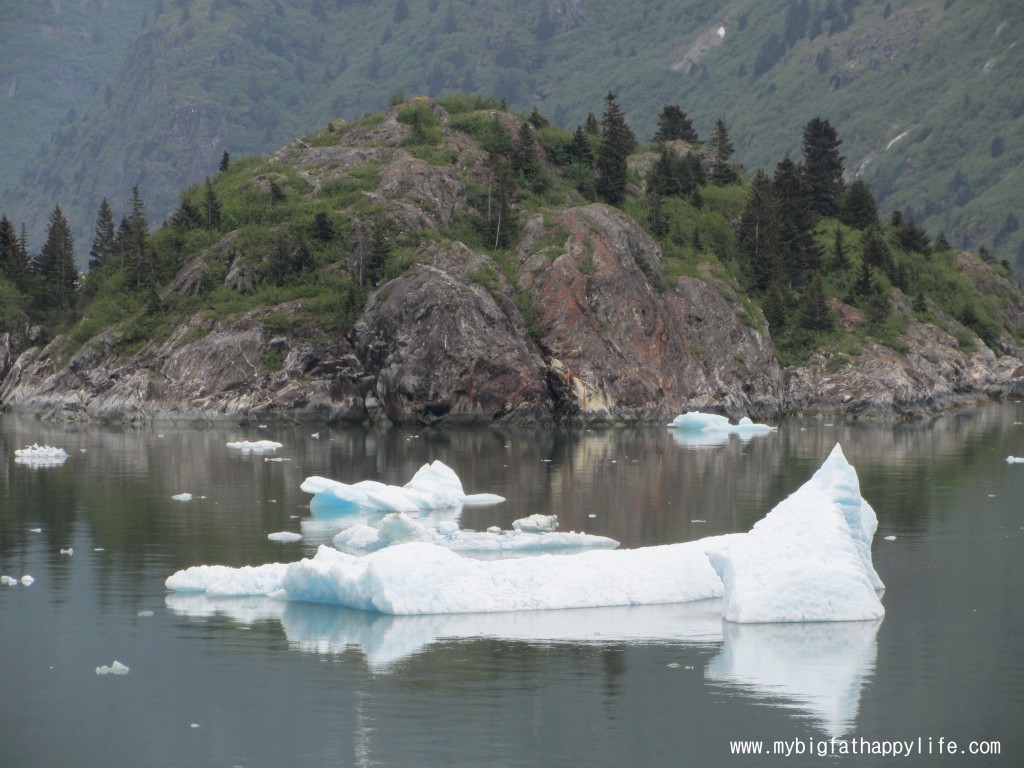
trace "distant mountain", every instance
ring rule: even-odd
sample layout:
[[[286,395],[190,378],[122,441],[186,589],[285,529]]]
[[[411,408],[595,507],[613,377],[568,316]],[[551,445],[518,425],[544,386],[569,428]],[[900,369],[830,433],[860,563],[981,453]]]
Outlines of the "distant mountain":
[[[314,125],[382,109],[394,93],[431,95],[464,91],[496,96],[522,112],[536,106],[561,127],[572,128],[600,108],[608,90],[616,92],[638,137],[649,140],[662,105],[678,102],[704,138],[723,117],[738,148],[734,159],[749,169],[774,165],[787,152],[799,155],[801,126],[818,114],[837,126],[848,170],[868,181],[884,213],[897,208],[960,247],[986,248],[998,259],[1024,265],[1024,237],[1015,207],[1024,196],[1024,143],[1019,129],[1024,100],[1018,77],[1024,68],[1024,5],[1016,0],[797,0],[770,4],[747,0],[652,0],[624,5],[610,0],[530,0],[516,4],[485,0],[166,0],[83,2],[74,7],[96,8],[95,22],[119,14],[146,21],[115,72],[96,90],[87,107],[48,117],[46,132],[35,122],[19,122],[5,135],[8,164],[29,158],[17,186],[0,201],[0,211],[29,226],[35,250],[53,205],[59,202],[73,224],[80,254],[87,250],[99,201],[107,196],[118,215],[124,214],[133,184],[139,186],[152,220],[160,221],[174,209],[184,186],[215,172],[224,150],[236,157],[270,151]],[[14,78],[66,59],[52,47],[34,58],[26,52],[0,72],[0,104]],[[22,1],[8,15],[25,29],[34,4]],[[55,19],[69,18],[71,2],[45,5]],[[35,154],[27,150],[38,136],[49,134]],[[115,28],[100,27],[100,40]]]

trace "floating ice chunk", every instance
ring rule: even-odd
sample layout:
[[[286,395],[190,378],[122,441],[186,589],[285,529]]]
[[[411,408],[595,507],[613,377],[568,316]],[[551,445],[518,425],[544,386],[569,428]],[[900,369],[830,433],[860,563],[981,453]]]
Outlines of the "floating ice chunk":
[[[179,494],[174,495],[170,498],[177,501],[191,501],[193,497],[191,493],[184,492]]]
[[[691,431],[702,431],[710,427],[723,425],[728,426],[729,422],[728,417],[725,416],[694,411],[685,413],[674,418],[668,426],[673,427],[677,429]]]
[[[281,532],[275,532],[268,534],[268,539],[272,541],[283,542],[294,542],[302,540],[302,534],[294,532],[283,531]]]
[[[746,535],[705,547],[712,565],[724,583],[725,620],[743,623],[870,620],[881,618],[884,611],[876,591],[883,587],[871,563],[870,543],[878,523],[872,508],[860,496],[857,476],[837,445],[823,465],[807,483],[779,504]]]
[[[1006,458],[1006,463],[1024,463],[1024,457],[1016,457],[1011,455]]]
[[[24,575],[21,579],[21,583],[25,586],[29,586],[34,583],[34,578],[30,575]]]
[[[116,660],[109,666],[102,666],[96,667],[95,671],[97,675],[105,675],[109,674],[118,675],[125,675],[129,673],[129,667]]]
[[[396,544],[359,557],[323,545],[314,556],[294,563],[236,569],[214,566],[196,566],[168,577],[167,588],[219,595],[274,595],[294,601],[329,603],[369,611],[396,614],[491,612],[687,602],[722,596],[726,619],[741,622],[782,622],[878,619],[884,612],[875,590],[882,586],[871,563],[870,544],[878,524],[873,509],[861,498],[856,474],[838,447],[805,485],[768,514],[749,533],[710,537],[694,542],[637,549],[484,561],[459,556],[448,543],[483,537],[504,547],[505,540],[526,536],[537,542],[575,534],[511,532],[507,534],[462,532],[443,535],[406,516],[394,515],[387,534],[429,539]],[[369,541],[372,532],[360,529]]]
[[[765,433],[777,430],[777,428],[764,424],[755,423],[747,417],[742,417],[735,426],[726,421],[725,423],[717,422],[708,425],[704,430],[709,432],[718,431],[741,434],[752,434]]]
[[[389,546],[411,542],[431,543],[460,553],[495,555],[558,550],[593,548],[615,548],[619,543],[609,538],[578,533],[555,533],[553,527],[544,529],[545,525],[558,526],[548,520],[556,516],[534,515],[544,519],[536,523],[535,530],[517,529],[506,532],[494,525],[485,532],[462,531],[454,521],[444,521],[435,528],[426,526],[404,513],[391,513],[384,517],[377,528],[363,523],[352,526],[335,535],[333,543],[339,550],[356,553],[374,552]]]
[[[548,532],[553,532],[558,528],[557,515],[551,515],[533,514],[526,518],[518,519],[512,523],[514,529],[518,531],[533,533]]]
[[[15,451],[15,462],[32,466],[53,466],[62,464],[69,458],[67,453],[63,448],[34,444]]]
[[[286,565],[277,563],[272,563],[259,566],[244,566],[240,568],[212,565],[201,565],[178,571],[165,581],[165,586],[171,590],[187,592],[204,592],[211,595],[268,595],[280,589]]]
[[[137,616],[145,618],[152,617],[155,613],[151,610],[141,610],[137,612]]]
[[[13,577],[6,575],[2,575],[0,578],[0,585],[9,586],[13,586],[17,585],[18,581]]]
[[[67,548],[61,548],[60,550],[60,554],[63,555],[73,555],[73,548],[69,547]]]
[[[277,449],[283,447],[283,444],[268,440],[261,440],[252,442],[248,441],[232,442],[227,442],[226,447],[237,449],[247,453],[252,452],[263,452],[272,451]]]
[[[889,541],[894,541],[898,538],[894,535],[888,535],[884,537],[884,540]]]
[[[315,495],[310,505],[314,510],[332,514],[344,514],[361,509],[387,513],[394,512],[415,513],[429,509],[452,508],[465,504],[489,504],[504,501],[503,497],[490,494],[465,494],[461,481],[453,469],[437,460],[422,466],[405,486],[386,485],[375,481],[365,480],[351,485],[317,476],[307,477],[300,487],[303,491]]]

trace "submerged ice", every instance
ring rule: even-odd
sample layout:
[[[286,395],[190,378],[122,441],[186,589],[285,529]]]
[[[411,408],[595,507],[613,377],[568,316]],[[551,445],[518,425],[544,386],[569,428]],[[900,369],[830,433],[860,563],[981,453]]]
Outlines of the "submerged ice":
[[[271,595],[288,600],[333,604],[386,614],[442,614],[677,603],[721,597],[725,619],[743,623],[863,620],[880,618],[885,613],[877,593],[883,587],[871,563],[870,546],[878,522],[872,509],[861,496],[857,476],[837,445],[818,471],[803,487],[779,504],[749,532],[712,537],[690,542],[628,550],[598,550],[569,555],[548,555],[512,560],[483,561],[463,557],[450,549],[423,541],[402,543],[359,557],[322,545],[314,557],[291,563],[238,569],[219,566],[198,566],[177,572],[166,580],[168,589],[219,595]],[[303,484],[306,491],[329,494],[330,485],[318,485],[315,492]]]

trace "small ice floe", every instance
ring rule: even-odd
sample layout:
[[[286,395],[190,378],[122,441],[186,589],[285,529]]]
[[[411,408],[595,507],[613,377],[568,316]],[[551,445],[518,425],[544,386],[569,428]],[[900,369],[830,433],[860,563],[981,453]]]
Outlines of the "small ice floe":
[[[8,575],[2,575],[0,578],[0,585],[7,586],[13,586],[17,585],[18,581],[14,578]]]
[[[24,575],[21,580],[21,583],[25,586],[29,586],[34,583],[34,578],[30,575]]]
[[[177,501],[191,501],[193,497],[191,493],[184,492],[179,494],[174,495],[170,498]]]
[[[678,668],[682,665],[676,662],[671,662],[673,663],[668,663],[666,666],[669,668],[674,668],[672,669]]]
[[[505,498],[492,494],[466,494],[459,477],[452,469],[439,460],[422,466],[405,486],[386,485],[375,481],[365,480],[350,485],[318,476],[307,477],[299,488],[303,491],[314,495],[310,505],[315,513],[339,515],[359,510],[388,513],[393,512],[405,512],[413,514],[432,509],[454,508],[463,505],[485,505],[503,502]]]
[[[320,437],[320,433],[318,432],[316,433],[311,434],[311,438],[315,439],[319,439]]]
[[[34,528],[29,530],[31,531],[29,532],[36,533],[41,533],[43,529],[39,528]]]
[[[140,610],[137,614],[138,617],[146,618],[151,617],[155,614],[152,610]]]
[[[67,453],[63,448],[34,444],[15,451],[15,462],[32,466],[53,466],[62,464],[69,458]]]
[[[63,555],[69,555],[69,556],[73,555],[73,548],[69,547],[67,548],[61,548],[60,550],[60,554]]]
[[[884,537],[884,540],[889,541],[895,541],[898,537],[894,535],[888,535]]]
[[[280,532],[275,532],[268,534],[268,539],[272,541],[283,542],[294,542],[302,540],[302,534],[293,532],[282,531]]]
[[[247,453],[254,452],[263,452],[272,451],[283,447],[283,443],[267,440],[262,440],[258,441],[249,441],[227,442],[226,447],[237,449]]]
[[[515,520],[512,525],[514,530],[529,533],[552,532],[558,528],[557,515],[553,515],[533,514],[525,518]]]
[[[100,666],[95,668],[96,675],[105,675],[109,674],[118,675],[125,675],[129,673],[129,667],[118,661],[114,660],[110,666]]]
[[[190,728],[195,729],[201,728],[199,727],[201,726],[197,723],[191,723]]]
[[[1011,464],[1016,463],[1024,463],[1024,457],[1016,457],[1011,455],[1007,457],[1006,462]]]
[[[278,463],[291,460],[290,458],[272,457],[265,457],[264,460],[266,462],[278,462]]]

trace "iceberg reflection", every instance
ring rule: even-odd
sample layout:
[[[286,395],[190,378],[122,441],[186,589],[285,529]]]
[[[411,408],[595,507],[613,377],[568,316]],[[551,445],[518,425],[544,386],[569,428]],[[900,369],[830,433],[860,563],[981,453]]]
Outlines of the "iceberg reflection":
[[[863,683],[873,674],[877,653],[877,632],[882,620],[869,621],[773,624],[751,624],[723,623],[724,643],[722,651],[709,664],[706,670],[707,679],[747,692],[759,698],[770,699],[773,705],[799,710],[812,719],[817,727],[830,736],[837,737],[851,731],[856,720]]]

